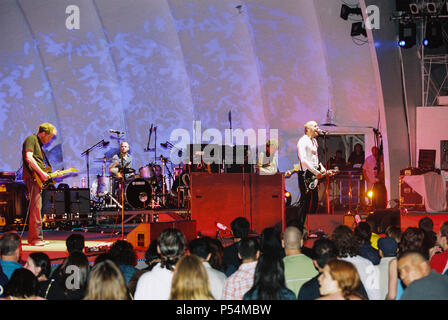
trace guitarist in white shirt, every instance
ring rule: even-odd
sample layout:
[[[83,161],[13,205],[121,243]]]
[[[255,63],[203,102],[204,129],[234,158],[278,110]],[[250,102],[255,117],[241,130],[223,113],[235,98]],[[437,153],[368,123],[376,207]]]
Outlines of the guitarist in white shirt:
[[[326,173],[326,170],[318,158],[318,144],[316,138],[320,132],[318,125],[315,121],[308,121],[304,126],[305,133],[299,140],[297,144],[297,153],[300,167],[303,172],[309,171],[316,176],[317,179],[321,179]],[[318,188],[310,189],[305,187],[304,174],[300,173],[298,174],[300,193],[299,208],[298,217],[299,223],[303,231],[307,213],[316,213],[318,205]]]
[[[43,123],[39,126],[38,133],[30,136],[25,139],[22,149],[23,171],[23,178],[27,186],[29,197],[29,220],[28,245],[43,246],[49,242],[43,241],[42,220],[41,214],[42,200],[41,189],[33,176],[33,172],[37,175],[43,183],[51,177],[43,170],[45,169],[44,154],[41,146],[49,143],[57,133],[57,130],[55,126],[49,123]]]

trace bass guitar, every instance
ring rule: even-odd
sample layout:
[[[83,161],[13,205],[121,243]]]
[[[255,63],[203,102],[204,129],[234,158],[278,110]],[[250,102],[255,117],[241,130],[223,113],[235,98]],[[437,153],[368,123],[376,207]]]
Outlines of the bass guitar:
[[[314,175],[311,171],[307,170],[301,171],[299,165],[294,165],[294,168],[285,172],[285,177],[288,178],[294,173],[297,172],[303,176],[304,182],[306,188],[306,192],[313,190],[318,186],[319,180],[316,175]],[[331,169],[326,171],[326,173],[321,175],[323,176],[319,179],[321,179],[327,176],[331,177],[339,173],[339,169]]]
[[[76,172],[79,170],[75,168],[71,168],[66,170],[58,170],[52,173],[52,169],[49,165],[42,170],[45,172],[49,175],[49,179],[45,181],[42,181],[37,173],[33,171],[33,176],[40,189],[43,190],[47,188],[51,185],[54,185],[55,183],[53,179],[55,178],[59,178],[70,173]]]

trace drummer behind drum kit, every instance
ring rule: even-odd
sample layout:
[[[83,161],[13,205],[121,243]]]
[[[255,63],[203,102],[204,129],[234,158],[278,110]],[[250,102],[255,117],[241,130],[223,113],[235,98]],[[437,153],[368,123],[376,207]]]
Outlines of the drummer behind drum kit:
[[[188,204],[188,196],[189,178],[182,166],[178,166],[174,167],[174,178],[166,164],[170,161],[162,156],[160,158],[162,165],[155,163],[151,163],[139,168],[138,173],[132,168],[126,168],[124,173],[129,175],[129,178],[124,181],[124,202],[121,198],[121,185],[119,179],[114,176],[110,176],[106,175],[106,163],[116,161],[118,159],[110,158],[98,158],[94,160],[103,162],[101,175],[97,175],[97,179],[93,182],[90,190],[92,199],[97,210],[105,210],[118,208],[122,209],[122,203],[124,203],[126,209],[165,208],[185,208]],[[166,178],[165,169],[168,173],[169,181],[174,180],[169,191],[166,185]]]

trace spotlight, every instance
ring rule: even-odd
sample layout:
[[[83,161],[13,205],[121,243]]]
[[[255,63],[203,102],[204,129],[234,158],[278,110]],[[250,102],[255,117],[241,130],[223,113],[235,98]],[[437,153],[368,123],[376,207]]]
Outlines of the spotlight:
[[[435,3],[433,2],[428,2],[427,5],[427,12],[432,14],[436,13],[437,9],[437,7]]]
[[[402,47],[405,48],[409,48],[413,47],[416,43],[416,24],[412,22],[410,22],[405,24],[400,22],[399,27],[399,40],[398,44]]]
[[[436,48],[442,45],[442,38],[443,40],[441,23],[437,21],[432,21],[427,24],[426,29],[425,38],[423,42],[424,45],[429,48]]]
[[[367,193],[367,195],[371,200],[373,196],[373,191],[371,190],[370,189]]]
[[[285,205],[288,206],[291,204],[292,200],[291,194],[290,192],[285,190]]]
[[[343,4],[341,8],[340,16],[343,20],[347,20],[349,15],[352,14],[362,15],[362,12],[360,8],[352,8],[344,4]]]
[[[367,33],[365,28],[364,27],[362,22],[357,22],[352,24],[351,33],[351,35],[352,37],[362,35],[365,37],[367,37]]]

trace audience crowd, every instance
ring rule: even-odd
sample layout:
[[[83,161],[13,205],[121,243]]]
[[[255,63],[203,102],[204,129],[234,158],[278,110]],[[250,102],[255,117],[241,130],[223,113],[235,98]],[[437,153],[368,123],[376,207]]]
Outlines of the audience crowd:
[[[428,217],[421,219],[417,227],[410,227],[403,231],[397,226],[389,226],[384,233],[379,233],[371,222],[361,222],[353,229],[345,225],[338,225],[329,236],[314,240],[309,247],[305,246],[306,234],[292,221],[283,231],[272,228],[265,229],[259,237],[251,234],[249,221],[240,216],[231,223],[233,244],[225,245],[218,239],[203,236],[188,242],[180,230],[171,228],[164,230],[156,240],[152,241],[145,253],[146,267],[137,268],[137,256],[132,244],[124,240],[115,241],[108,250],[96,256],[93,263],[89,261],[85,251],[85,242],[82,234],[74,233],[66,239],[67,257],[56,267],[45,252],[32,252],[23,262],[20,235],[13,231],[4,232],[0,237],[0,299],[6,300],[253,300],[448,300],[448,220],[435,232],[433,221]]]

